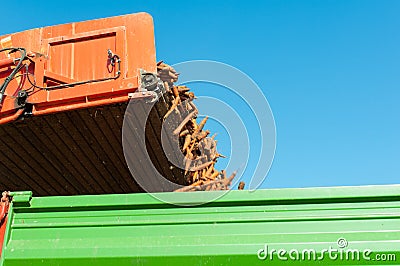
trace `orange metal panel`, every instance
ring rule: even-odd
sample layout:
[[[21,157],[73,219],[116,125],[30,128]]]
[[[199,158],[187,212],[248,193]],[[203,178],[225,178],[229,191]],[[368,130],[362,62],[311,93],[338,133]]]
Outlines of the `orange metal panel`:
[[[0,226],[0,258],[2,254],[2,252],[4,241],[5,236],[8,217],[6,215],[4,219],[4,220],[1,221]]]
[[[6,230],[7,225],[7,221],[8,215],[7,217],[9,206],[8,193],[6,192],[2,192],[3,195],[0,202],[0,257],[1,257],[4,241]]]
[[[12,121],[27,106],[32,115],[47,114],[70,109],[101,105],[118,101],[126,101],[128,93],[136,91],[140,84],[140,70],[151,72],[156,72],[156,64],[153,22],[151,16],[146,13],[128,15],[53,26],[30,30],[0,37],[0,49],[10,47],[21,47],[26,49],[27,56],[23,61],[23,66],[13,78],[6,88],[0,109],[0,123]],[[16,67],[21,56],[19,52],[2,51],[0,55],[0,62],[3,62],[0,71],[0,86]],[[18,94],[22,90],[26,90],[28,94],[26,101],[27,105],[21,104]],[[64,85],[75,82],[79,83],[73,86]],[[51,86],[65,86],[52,89]],[[120,59],[120,64],[115,60]],[[113,52],[109,56],[108,51]]]

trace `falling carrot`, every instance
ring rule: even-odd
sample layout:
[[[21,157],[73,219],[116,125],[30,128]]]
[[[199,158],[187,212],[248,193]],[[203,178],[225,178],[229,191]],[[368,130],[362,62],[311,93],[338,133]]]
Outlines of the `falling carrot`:
[[[206,116],[200,123],[197,128],[196,128],[194,133],[198,133],[202,130],[208,119],[208,116]]]
[[[178,105],[180,100],[180,98],[178,97],[176,98],[175,99],[171,107],[168,112],[164,115],[164,119],[166,119],[174,110]]]
[[[179,137],[181,137],[185,136],[190,133],[188,129],[186,129],[182,131],[179,135]]]
[[[181,131],[184,126],[194,117],[197,115],[197,111],[192,111],[194,112],[189,113],[182,121],[179,125],[173,132],[174,135],[178,135]]]
[[[185,165],[185,176],[187,174],[191,164],[192,160],[190,159],[185,157],[186,160]]]
[[[209,161],[211,162],[207,162],[200,165],[196,167],[194,167],[190,170],[192,171],[196,171],[201,170],[207,167],[213,163],[213,161]]]
[[[176,86],[179,93],[182,93],[187,92],[191,89],[186,86]]]
[[[195,182],[198,177],[198,172],[196,172],[198,171],[194,172],[192,180],[193,180],[193,184]]]
[[[179,98],[180,96],[179,97],[179,92],[177,86],[173,86],[172,89],[173,93],[175,97],[175,98]]]
[[[214,168],[214,166],[215,162],[213,162],[208,168],[205,174],[206,176],[210,176]]]
[[[186,150],[189,146],[191,141],[191,135],[189,134],[187,134],[185,138],[184,144],[182,150]]]

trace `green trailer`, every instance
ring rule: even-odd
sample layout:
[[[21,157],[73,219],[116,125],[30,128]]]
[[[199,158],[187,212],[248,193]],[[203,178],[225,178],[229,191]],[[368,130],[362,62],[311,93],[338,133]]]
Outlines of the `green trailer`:
[[[400,265],[400,185],[375,186],[279,189],[248,191],[211,192],[163,193],[163,198],[178,204],[165,203],[150,194],[115,194],[109,195],[33,197],[31,192],[10,193],[11,198],[7,220],[3,221],[4,237],[1,260],[2,266],[15,265],[172,265],[274,265],[279,264],[324,265]],[[199,205],[210,195],[220,197],[214,201]],[[196,206],[185,207],[181,204],[191,204]]]

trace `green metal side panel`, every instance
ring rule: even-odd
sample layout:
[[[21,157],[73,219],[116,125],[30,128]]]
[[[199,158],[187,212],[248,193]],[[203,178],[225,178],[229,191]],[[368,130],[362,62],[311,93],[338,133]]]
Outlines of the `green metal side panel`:
[[[383,186],[345,187],[294,189],[274,189],[251,191],[231,191],[212,203],[191,207],[181,207],[161,202],[147,194],[46,197],[33,197],[29,202],[29,195],[15,195],[11,208],[2,258],[2,265],[148,265],[277,265],[283,264],[320,265],[400,265],[400,185]],[[218,192],[170,193],[165,195],[175,202],[202,202],[210,193],[223,194]],[[336,259],[330,258],[324,250],[329,248],[338,249]],[[349,244],[341,249],[336,241],[342,237]],[[350,248],[362,256],[358,261],[356,255],[344,255]],[[286,251],[286,261],[276,256],[280,249]],[[276,253],[263,259],[266,248],[268,253],[275,249]],[[365,250],[370,250],[369,261],[362,257]],[[309,252],[303,250],[315,250],[316,258]],[[387,261],[378,261],[376,256],[384,257]]]

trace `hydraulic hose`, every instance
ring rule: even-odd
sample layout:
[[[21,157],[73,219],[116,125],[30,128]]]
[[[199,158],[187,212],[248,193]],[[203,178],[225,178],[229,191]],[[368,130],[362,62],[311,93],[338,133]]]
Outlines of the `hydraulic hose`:
[[[4,96],[5,91],[7,87],[10,82],[20,70],[22,68],[22,64],[26,57],[26,50],[25,48],[17,47],[9,47],[11,48],[6,48],[0,49],[0,52],[9,51],[10,51],[9,54],[19,51],[21,55],[22,56],[18,59],[15,60],[19,60],[18,64],[16,66],[10,74],[4,81],[2,85],[0,87],[0,106],[2,105],[2,101]]]

